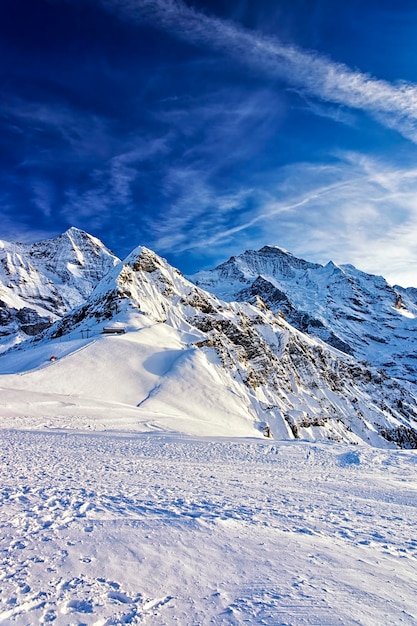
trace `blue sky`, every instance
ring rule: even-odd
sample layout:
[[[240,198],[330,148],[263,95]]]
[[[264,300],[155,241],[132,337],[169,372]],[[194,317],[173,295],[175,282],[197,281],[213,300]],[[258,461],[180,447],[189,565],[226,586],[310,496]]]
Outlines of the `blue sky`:
[[[122,258],[138,244],[149,246],[186,273],[212,266],[234,254],[268,244],[281,246],[302,257],[319,262],[351,263],[365,271],[384,275],[391,283],[417,286],[417,8],[414,1],[367,0],[105,0],[2,0],[0,26],[0,175],[1,239],[33,241],[56,235],[74,225],[98,237]]]

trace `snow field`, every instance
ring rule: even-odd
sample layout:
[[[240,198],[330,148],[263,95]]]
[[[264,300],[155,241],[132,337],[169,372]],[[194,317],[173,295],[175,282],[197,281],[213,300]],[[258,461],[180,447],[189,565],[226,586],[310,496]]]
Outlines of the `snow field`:
[[[226,624],[347,625],[416,624],[415,591],[417,583],[417,514],[416,453],[340,445],[200,438],[155,433],[125,436],[115,434],[2,430],[0,434],[1,483],[0,492],[0,624],[108,625],[113,624],[193,625]]]
[[[195,435],[232,436],[263,436],[254,428],[254,416],[244,394],[233,389],[233,382],[218,362],[214,350],[204,351],[195,348],[192,341],[201,338],[160,323],[154,323],[144,316],[138,314],[135,319],[136,327],[121,336],[103,336],[98,334],[87,340],[79,337],[43,342],[29,350],[19,351],[3,356],[2,366],[4,374],[0,378],[0,403],[2,416],[8,418],[8,427],[20,424],[23,416],[27,416],[41,426],[50,425],[66,428],[69,424],[78,429],[112,428],[145,431],[158,428]],[[50,363],[50,354],[57,356],[57,361]]]
[[[378,428],[394,425],[388,409],[411,423],[416,398],[397,385],[372,389],[364,369],[343,370],[343,363],[312,349],[317,343],[280,323],[251,323],[264,315],[246,305],[227,306],[196,289],[152,252],[140,248],[132,253],[129,263],[110,272],[93,293],[85,318],[69,317],[62,336],[52,332],[2,356],[0,368],[0,624],[112,625],[135,624],[194,626],[256,624],[299,626],[417,624],[415,597],[417,569],[415,453],[391,449],[396,445],[380,436]],[[245,332],[266,349],[264,338],[282,358],[263,386],[246,377],[269,369],[261,351],[247,352]],[[330,437],[352,442],[366,441],[382,448],[290,440],[292,419],[301,425],[296,434],[312,440]],[[118,336],[102,336],[105,325],[123,325],[127,332]],[[264,439],[261,430],[265,419],[280,442]],[[389,403],[375,415],[373,399]],[[335,368],[334,377],[325,376],[325,365]],[[347,381],[338,378],[339,368],[348,373]]]

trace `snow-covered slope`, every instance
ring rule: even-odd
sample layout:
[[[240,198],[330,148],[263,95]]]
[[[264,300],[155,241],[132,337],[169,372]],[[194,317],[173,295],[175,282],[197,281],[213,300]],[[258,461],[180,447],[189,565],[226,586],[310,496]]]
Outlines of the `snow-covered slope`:
[[[0,333],[3,338],[0,349],[7,347],[29,336],[35,335],[69,310],[85,301],[97,284],[119,260],[97,239],[81,230],[72,228],[56,238],[29,245],[25,244],[0,241]]]
[[[196,273],[192,278],[197,285],[212,292],[225,300],[255,301],[258,296],[275,312],[279,312],[293,325],[300,330],[322,340],[344,352],[385,370],[392,376],[417,381],[417,301],[416,290],[389,286],[383,277],[366,274],[349,265],[337,266],[331,262],[324,266],[297,258],[286,251],[277,247],[267,246],[258,251],[248,251],[230,259],[213,270]]]
[[[96,287],[86,303],[70,312],[39,337],[0,357],[1,386],[8,389],[8,414],[22,410],[13,408],[13,392],[19,389],[30,404],[30,394],[57,410],[85,416],[85,407],[105,402],[112,416],[124,411],[139,429],[162,428],[192,434],[262,436],[267,423],[273,436],[282,439],[336,440],[357,443],[365,442],[380,447],[417,447],[416,389],[411,384],[394,380],[339,351],[296,330],[281,317],[268,310],[259,299],[256,305],[224,302],[197,287],[150,250],[139,247],[121,264],[112,269]],[[109,328],[123,330],[123,334],[102,335],[102,331]],[[50,354],[59,358],[49,363]]]
[[[74,419],[68,416],[64,430],[33,430],[33,419],[16,428],[14,420],[0,420],[0,551],[0,623],[5,626],[34,626],[40,624],[102,626],[140,625],[153,626],[262,626],[415,626],[417,619],[415,592],[417,584],[417,553],[416,460],[414,451],[380,450],[336,444],[195,438],[165,434],[76,433]]]
[[[86,299],[47,329],[0,355],[0,548],[3,560],[0,575],[0,624],[110,625],[226,624],[357,625],[416,625],[416,452],[394,449],[417,446],[416,386],[412,382],[396,380],[296,328],[252,294],[253,303],[227,303],[195,286],[151,251],[140,247],[105,275]],[[399,290],[403,302],[417,300],[413,290]],[[11,290],[19,312],[27,306],[26,300]],[[264,438],[266,422],[279,442]]]

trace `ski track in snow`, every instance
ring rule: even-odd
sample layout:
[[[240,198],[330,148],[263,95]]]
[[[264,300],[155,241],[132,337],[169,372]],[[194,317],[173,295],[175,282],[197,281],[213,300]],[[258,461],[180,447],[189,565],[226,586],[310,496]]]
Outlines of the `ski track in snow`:
[[[108,625],[123,624],[183,625],[236,624],[292,625],[417,624],[415,590],[417,586],[417,486],[415,478],[417,458],[414,452],[378,450],[366,447],[248,440],[201,439],[162,434],[137,435],[57,433],[0,430],[1,481],[0,486],[0,624]]]

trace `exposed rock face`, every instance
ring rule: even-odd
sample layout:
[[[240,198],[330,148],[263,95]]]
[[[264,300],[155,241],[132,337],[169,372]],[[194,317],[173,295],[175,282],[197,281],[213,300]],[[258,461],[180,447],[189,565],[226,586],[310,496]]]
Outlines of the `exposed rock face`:
[[[267,246],[258,251],[246,251],[241,255],[233,257],[213,270],[197,273],[191,278],[195,284],[229,301],[233,300],[255,302],[258,297],[275,313],[281,313],[287,321],[301,331],[321,340],[345,353],[384,369],[394,376],[415,382],[417,375],[417,290],[412,288],[390,287],[382,277],[374,276],[358,271],[352,265],[337,266],[331,262],[324,266],[299,259],[279,248]]]

